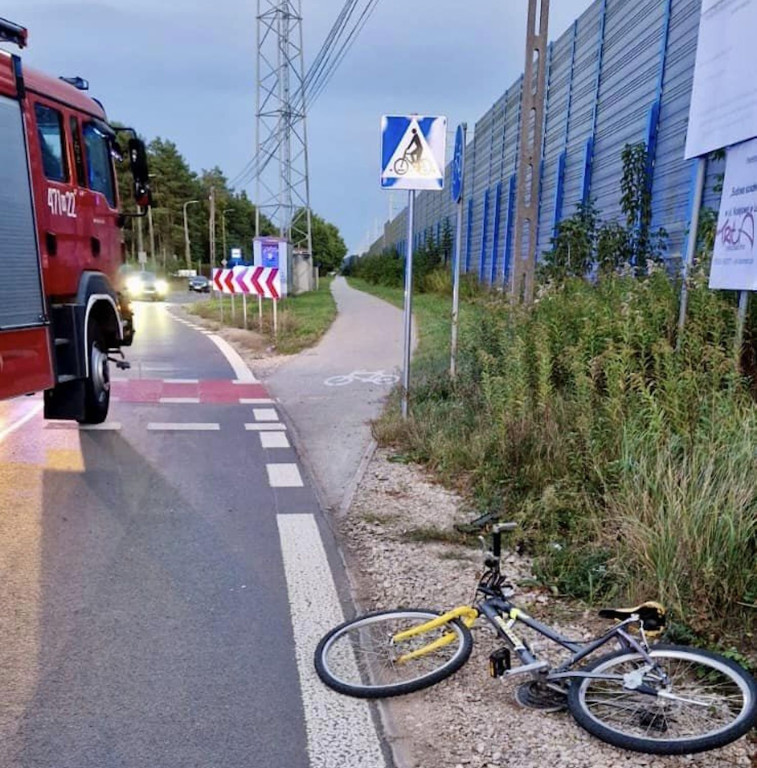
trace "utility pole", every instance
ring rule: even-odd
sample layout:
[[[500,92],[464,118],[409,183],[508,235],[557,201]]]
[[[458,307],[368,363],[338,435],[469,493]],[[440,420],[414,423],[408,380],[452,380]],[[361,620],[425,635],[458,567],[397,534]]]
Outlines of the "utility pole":
[[[312,227],[309,190],[309,176],[304,71],[302,0],[257,0],[256,181],[256,236],[260,235],[260,214],[265,214],[283,237],[290,241],[294,250],[304,251],[312,256]]]
[[[517,202],[510,292],[514,301],[529,304],[533,302],[538,229],[540,170],[544,124],[546,65],[550,0],[529,0],[529,5],[526,42],[526,57],[521,102],[520,146],[517,183]]]

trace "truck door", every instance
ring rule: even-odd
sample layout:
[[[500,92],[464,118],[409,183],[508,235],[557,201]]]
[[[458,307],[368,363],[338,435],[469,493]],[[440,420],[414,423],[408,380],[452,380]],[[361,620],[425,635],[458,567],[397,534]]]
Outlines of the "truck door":
[[[52,366],[41,277],[26,143],[20,101],[0,93],[0,399],[47,388],[53,385]]]

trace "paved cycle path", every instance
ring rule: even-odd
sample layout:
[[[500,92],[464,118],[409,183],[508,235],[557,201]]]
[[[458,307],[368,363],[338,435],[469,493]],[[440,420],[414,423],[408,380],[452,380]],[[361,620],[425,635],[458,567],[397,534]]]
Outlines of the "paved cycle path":
[[[348,501],[362,463],[372,444],[370,421],[378,416],[392,385],[389,374],[400,380],[402,357],[403,312],[395,307],[366,293],[351,288],[343,277],[337,277],[331,285],[339,313],[331,328],[316,347],[303,353],[279,368],[267,382],[270,392],[281,402],[293,425],[300,455],[308,464],[315,477],[325,507],[338,511]]]

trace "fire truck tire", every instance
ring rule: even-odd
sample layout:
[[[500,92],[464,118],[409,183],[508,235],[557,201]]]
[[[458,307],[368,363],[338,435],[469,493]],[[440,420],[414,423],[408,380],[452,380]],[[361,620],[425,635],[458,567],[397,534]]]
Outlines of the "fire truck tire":
[[[103,334],[98,324],[90,320],[88,326],[88,350],[89,374],[85,384],[84,416],[78,422],[85,424],[99,424],[105,421],[109,410],[110,394],[110,383],[109,364],[107,356],[107,346],[104,341]]]

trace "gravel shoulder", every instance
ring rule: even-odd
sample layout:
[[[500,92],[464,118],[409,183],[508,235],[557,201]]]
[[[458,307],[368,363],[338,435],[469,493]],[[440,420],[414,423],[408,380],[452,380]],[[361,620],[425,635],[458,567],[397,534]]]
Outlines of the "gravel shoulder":
[[[744,739],[720,750],[687,757],[662,757],[618,750],[595,739],[577,726],[567,712],[547,714],[521,708],[514,700],[514,689],[521,681],[492,680],[488,675],[488,655],[500,645],[491,630],[480,622],[473,631],[475,643],[471,659],[457,674],[428,690],[386,702],[394,732],[390,737],[403,756],[404,768],[503,768],[516,765],[520,768],[612,768],[623,766],[647,768],[721,768],[746,768],[757,765],[757,750]],[[370,463],[347,513],[335,522],[345,551],[360,611],[397,607],[427,607],[443,609],[470,602],[480,566],[479,550],[441,539],[453,538],[453,523],[466,521],[461,498],[433,484],[420,468],[391,461],[391,453],[380,448]],[[553,625],[572,638],[586,639],[607,626],[591,611],[557,600],[537,588],[520,587],[516,599],[530,614]],[[529,559],[510,553],[502,564],[516,585],[532,576]],[[554,659],[551,644],[528,633],[520,632],[537,651]]]

